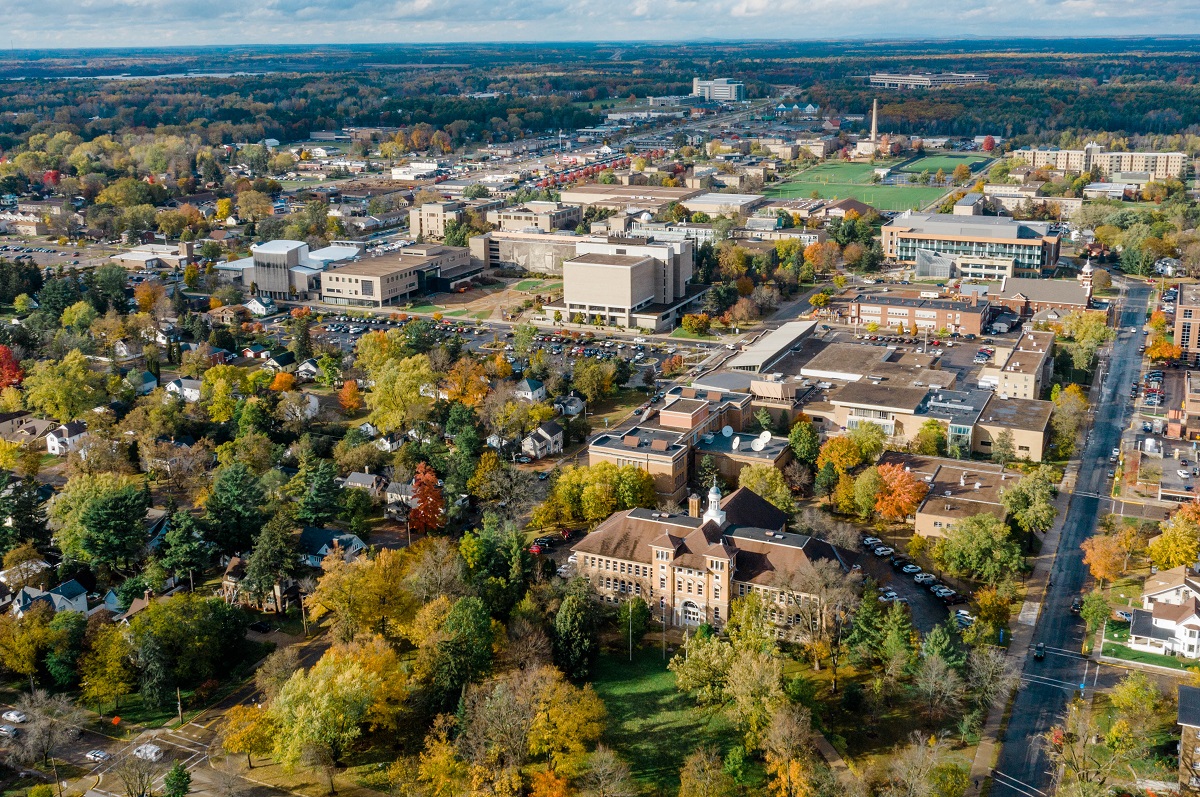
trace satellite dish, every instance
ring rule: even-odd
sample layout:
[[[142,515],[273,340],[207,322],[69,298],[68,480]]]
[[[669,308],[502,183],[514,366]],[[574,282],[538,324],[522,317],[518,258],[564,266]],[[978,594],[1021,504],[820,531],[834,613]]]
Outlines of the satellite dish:
[[[740,443],[740,436],[734,437],[731,443],[731,448],[734,450],[738,450]]]
[[[756,452],[761,452],[765,447],[765,442],[761,439],[755,439],[751,444],[752,449]]]
[[[770,431],[765,430],[760,433],[757,439],[761,442],[765,444],[771,440],[772,435]]]
[[[733,431],[732,426],[726,425],[722,428],[721,433],[724,437],[728,438],[732,435]]]

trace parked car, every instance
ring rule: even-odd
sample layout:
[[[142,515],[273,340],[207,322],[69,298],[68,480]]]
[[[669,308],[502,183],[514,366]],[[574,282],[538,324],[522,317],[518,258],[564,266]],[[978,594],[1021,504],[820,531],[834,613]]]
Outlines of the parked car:
[[[917,584],[926,585],[934,582],[936,578],[933,574],[921,572],[915,575],[914,580]]]
[[[1038,643],[1035,648],[1034,653],[1034,659],[1041,662],[1045,657],[1045,643]]]
[[[163,751],[159,746],[149,743],[145,743],[134,749],[133,753],[135,757],[144,760],[157,762],[163,758]]]
[[[863,545],[867,547],[871,547],[873,546],[877,547],[882,544],[882,540],[876,537],[869,536],[863,539]]]
[[[109,753],[101,750],[92,750],[87,753],[85,757],[86,760],[93,763],[101,763],[107,760],[111,757]]]
[[[17,710],[5,711],[0,717],[6,722],[17,723],[25,723],[28,718],[24,712]]]
[[[15,739],[19,734],[19,729],[12,725],[6,724],[0,726],[0,738]]]
[[[1131,612],[1126,610],[1119,610],[1114,613],[1118,619],[1125,622],[1132,622],[1133,617]]]
[[[1072,602],[1070,609],[1071,613],[1075,615],[1080,615],[1082,608],[1082,598],[1076,597]]]
[[[894,549],[890,547],[885,546],[881,546],[874,549],[874,554],[878,557],[883,558],[891,555],[894,553]]]
[[[913,563],[905,564],[901,569],[902,572],[909,575],[916,575],[922,572],[921,568],[917,565]]]

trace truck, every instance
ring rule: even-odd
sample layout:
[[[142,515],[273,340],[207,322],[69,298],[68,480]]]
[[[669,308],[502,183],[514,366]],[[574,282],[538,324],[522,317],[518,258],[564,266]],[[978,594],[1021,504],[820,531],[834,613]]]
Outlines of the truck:
[[[1155,419],[1153,423],[1153,433],[1157,435],[1162,434],[1164,424],[1162,419]]]

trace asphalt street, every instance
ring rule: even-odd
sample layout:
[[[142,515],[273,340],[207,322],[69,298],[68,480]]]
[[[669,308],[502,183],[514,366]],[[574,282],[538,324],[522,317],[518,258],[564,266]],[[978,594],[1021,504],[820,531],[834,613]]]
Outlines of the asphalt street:
[[[1065,715],[1065,707],[1086,682],[1086,690],[1113,684],[1120,674],[1111,668],[1099,669],[1080,655],[1084,629],[1083,621],[1070,613],[1070,603],[1081,593],[1089,577],[1079,545],[1095,531],[1099,518],[1110,511],[1110,501],[1101,497],[1109,492],[1110,452],[1121,445],[1122,432],[1128,425],[1132,406],[1128,394],[1129,386],[1139,377],[1141,357],[1138,353],[1150,287],[1139,281],[1130,281],[1119,318],[1118,334],[1108,358],[1101,357],[1102,379],[1101,401],[1094,403],[1094,424],[1081,458],[1079,473],[1061,535],[1057,556],[1033,638],[1033,644],[1044,643],[1048,653],[1043,661],[1027,657],[998,758],[992,794],[1038,797],[1051,789],[1056,773],[1044,750],[1043,735]]]

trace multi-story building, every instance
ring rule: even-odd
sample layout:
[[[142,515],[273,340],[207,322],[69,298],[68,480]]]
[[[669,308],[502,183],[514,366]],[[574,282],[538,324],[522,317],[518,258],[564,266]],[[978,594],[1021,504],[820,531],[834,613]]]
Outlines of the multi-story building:
[[[427,202],[414,209],[410,214],[410,228],[412,233],[419,237],[440,239],[444,237],[447,225],[451,223],[459,223],[463,220],[465,213],[465,207],[463,203],[455,201]]]
[[[1044,389],[1049,385],[1053,370],[1053,356],[1055,336],[1053,332],[1025,331],[1013,346],[997,347],[993,360],[981,369],[978,381],[980,387],[990,388],[1001,394],[1016,398],[1039,399]]]
[[[881,294],[859,294],[852,298],[847,307],[849,324],[860,326],[874,323],[882,330],[895,329],[902,325],[905,330],[934,331],[945,329],[951,332],[982,334],[994,311],[987,300],[974,296],[965,301],[949,299],[911,298]]]
[[[1182,152],[1124,152],[1110,151],[1103,145],[1093,142],[1086,144],[1082,150],[1061,149],[1056,147],[1034,148],[1025,147],[1008,152],[1007,157],[1019,159],[1034,168],[1049,167],[1060,171],[1077,173],[1097,171],[1104,175],[1125,172],[1148,173],[1153,180],[1163,180],[1182,177],[1187,167],[1187,155]]]
[[[545,232],[552,232],[564,229],[575,229],[582,221],[582,209],[576,205],[567,205],[555,202],[539,202],[530,202],[520,206],[492,210],[487,213],[487,221],[503,231],[522,231],[535,229]]]
[[[808,582],[815,562],[833,561],[849,576],[858,555],[809,536],[787,532],[790,517],[744,487],[723,498],[714,484],[702,515],[700,496],[691,496],[688,515],[634,509],[615,513],[573,547],[579,574],[591,580],[599,599],[614,604],[640,596],[671,626],[693,627],[706,623],[721,627],[727,622],[733,599],[759,593],[780,635],[801,639],[820,597],[804,591],[802,585]]]
[[[364,307],[381,307],[398,304],[417,294],[432,290],[449,290],[459,281],[470,279],[479,269],[473,270],[469,251],[464,247],[452,247],[437,245],[416,245],[387,254],[366,258],[320,273],[320,295],[322,303]]]
[[[1016,268],[1030,271],[1032,276],[1048,275],[1054,269],[1059,257],[1059,237],[1048,233],[1046,226],[1031,222],[1018,222],[1006,217],[974,216],[956,216],[948,214],[922,214],[906,212],[883,226],[881,231],[883,254],[891,261],[904,264],[915,264],[918,250],[924,249],[943,254],[1012,258],[1016,260]]]
[[[904,89],[929,88],[942,88],[952,86],[958,86],[982,84],[988,82],[989,76],[983,73],[875,73],[870,76],[870,85],[874,87]]]
[[[1183,360],[1192,365],[1200,365],[1200,285],[1186,284],[1179,284],[1174,326],[1174,343],[1181,347]]]
[[[992,206],[1001,208],[1014,215],[1020,214],[1024,211],[1031,210],[1039,205],[1043,205],[1055,212],[1060,219],[1068,219],[1082,207],[1083,198],[1073,197],[1043,196],[1042,191],[1043,182],[1020,184],[984,184],[984,194]]]
[[[732,102],[739,102],[746,100],[746,90],[743,82],[725,78],[706,80],[696,77],[693,80],[692,96],[700,97],[709,101]]]
[[[1045,310],[1056,310],[1066,312],[1089,309],[1091,305],[1091,278],[1084,280],[1062,279],[1053,280],[1012,277],[986,284],[983,295],[993,306],[1005,308],[1020,318],[1028,318]],[[980,286],[959,287],[964,292],[978,290]]]
[[[634,208],[656,214],[674,202],[682,202],[704,193],[702,189],[664,187],[644,185],[606,185],[589,183],[584,185],[563,187],[560,197],[562,203],[577,205],[584,207],[596,206],[621,211]]]
[[[879,460],[878,465],[899,465],[919,479],[928,487],[915,513],[915,533],[925,537],[943,537],[951,527],[965,519],[982,514],[990,514],[1003,521],[1008,516],[1001,499],[1005,487],[1014,485],[1021,477],[1020,472],[1009,470],[1001,464],[917,455],[899,452],[886,452]]]

